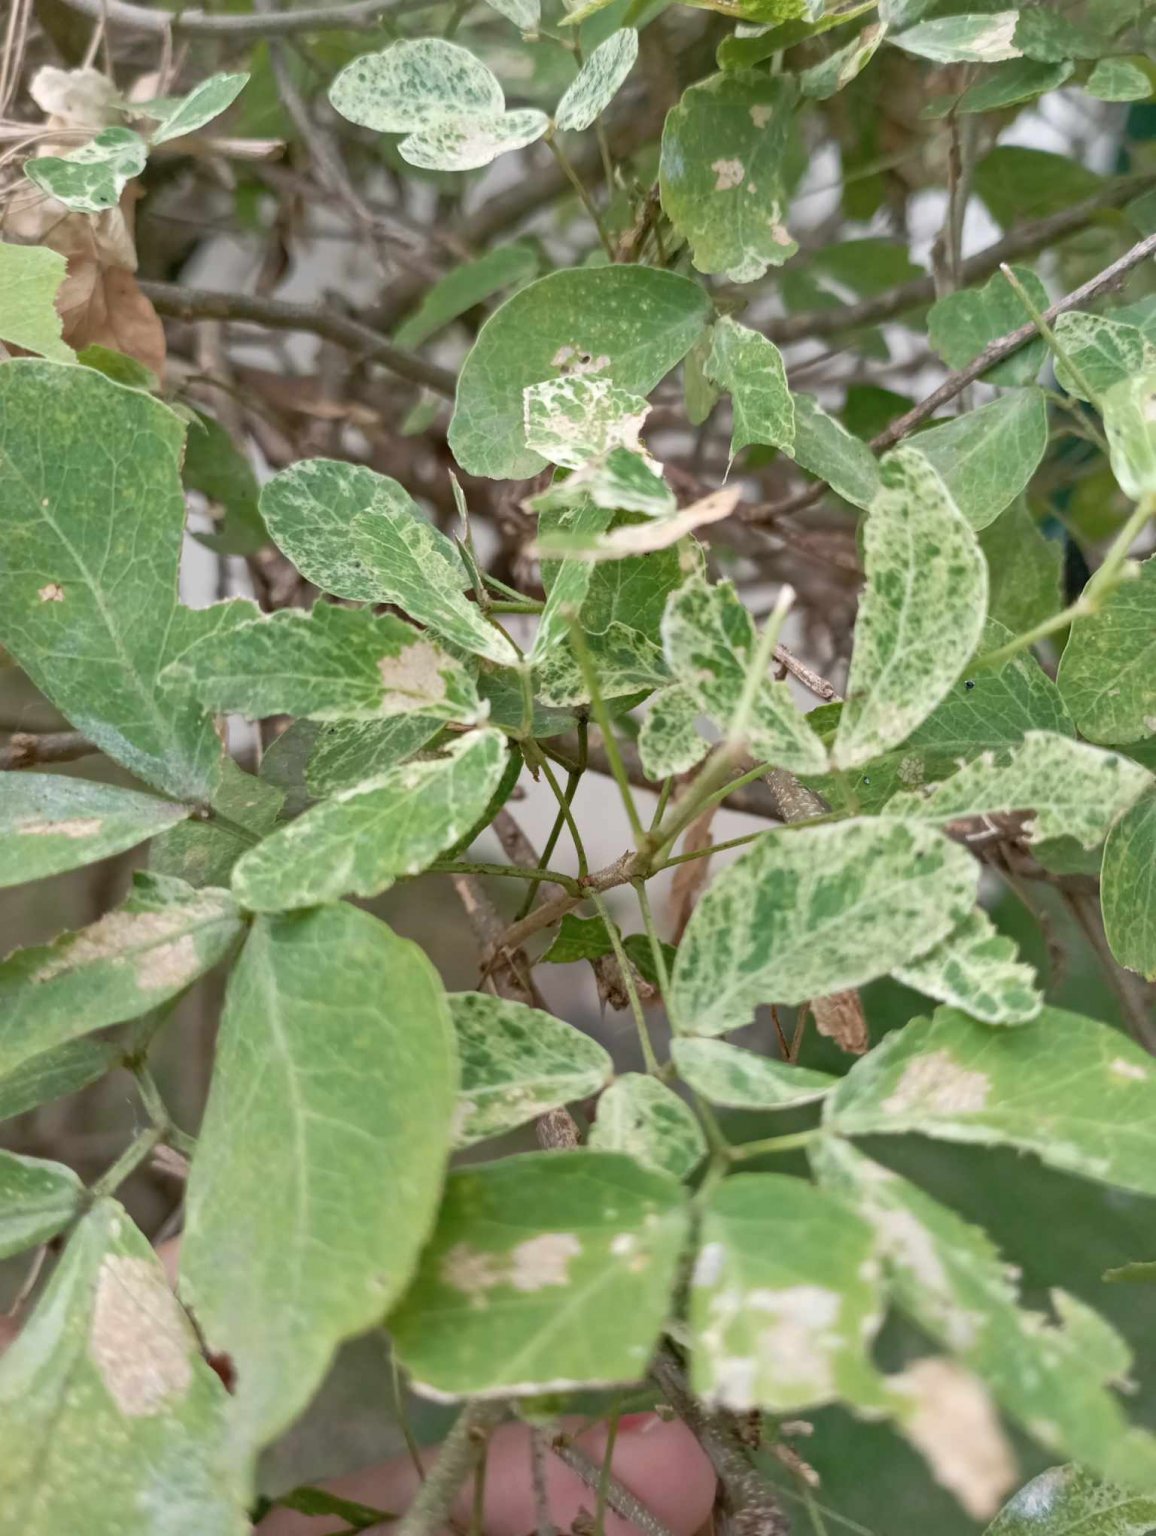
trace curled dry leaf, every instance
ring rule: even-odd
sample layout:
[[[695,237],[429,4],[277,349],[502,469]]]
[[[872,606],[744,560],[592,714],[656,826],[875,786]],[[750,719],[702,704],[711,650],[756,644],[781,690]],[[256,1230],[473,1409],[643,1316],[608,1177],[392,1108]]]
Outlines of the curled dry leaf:
[[[848,1054],[863,1055],[869,1050],[870,1042],[866,1019],[859,991],[851,990],[813,999],[810,1004],[816,1027],[822,1036],[833,1039]]]

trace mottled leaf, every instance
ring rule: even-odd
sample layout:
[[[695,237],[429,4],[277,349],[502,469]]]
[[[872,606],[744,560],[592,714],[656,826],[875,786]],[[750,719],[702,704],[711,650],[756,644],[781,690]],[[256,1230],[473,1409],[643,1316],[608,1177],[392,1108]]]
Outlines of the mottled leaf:
[[[411,133],[453,117],[493,118],[502,114],[506,104],[500,84],[492,72],[465,47],[441,38],[431,37],[396,42],[380,52],[355,58],[337,76],[328,92],[331,104],[343,117],[364,127],[390,133]]]
[[[148,135],[149,143],[154,146],[197,131],[222,114],[237,98],[249,80],[248,73],[214,75],[203,81],[184,97],[162,101],[157,100],[144,104],[139,110],[142,115],[153,120],[156,125]]]
[[[446,640],[503,665],[513,665],[517,656],[509,642],[463,594],[470,578],[452,542],[428,521],[399,483],[364,466],[331,460],[304,460],[279,474],[264,487],[260,506],[272,537],[305,577],[335,596],[367,602],[395,604]]]
[[[1006,393],[984,406],[966,412],[917,436],[911,445],[931,462],[950,496],[974,530],[985,528],[1026,488],[1043,457],[1048,445],[1047,409],[1043,390],[1033,387]]]
[[[798,78],[802,96],[817,100],[826,100],[835,95],[859,75],[871,60],[886,36],[887,30],[885,24],[871,23],[847,44],[835,50],[819,63],[802,71]]]
[[[760,1173],[732,1176],[710,1193],[703,1212],[700,1250],[691,1287],[690,1317],[694,1338],[692,1377],[695,1391],[706,1400],[741,1413],[758,1407],[778,1414],[818,1406],[838,1397],[878,1408],[883,1393],[867,1349],[883,1318],[872,1230],[834,1198],[797,1178]]]
[[[62,320],[55,301],[66,274],[65,257],[44,246],[21,246],[0,242],[0,340],[59,362],[73,362],[75,353],[61,338]]]
[[[440,720],[422,715],[406,715],[380,721],[334,723],[316,729],[308,750],[305,771],[305,784],[312,796],[321,797],[356,786],[407,761],[430,742],[443,727]]]
[[[1105,930],[1111,950],[1119,963],[1156,981],[1156,788],[1150,788],[1110,830],[1104,851],[1101,879],[1101,897]]]
[[[1104,315],[1068,310],[1057,318],[1054,329],[1059,351],[1056,363],[1056,377],[1062,388],[1081,399],[1098,399],[1110,388],[1137,374],[1156,370],[1156,342],[1149,340],[1139,326]]]
[[[442,756],[408,763],[332,795],[271,835],[241,858],[233,873],[233,889],[241,904],[254,911],[280,911],[310,906],[351,894],[365,896],[381,893],[401,877],[418,873],[475,826],[497,788],[508,758],[504,736],[489,729],[466,734],[448,744]]]
[[[594,268],[575,268],[554,272],[514,294],[485,324],[459,375],[455,411],[450,430],[450,446],[460,466],[469,473],[497,478],[527,478],[545,466],[545,460],[525,444],[523,393],[528,386],[566,375],[599,375],[635,395],[647,395],[683,357],[708,322],[709,298],[699,285],[674,273],[628,264]]]
[[[689,241],[696,269],[741,283],[757,280],[771,266],[781,266],[799,249],[784,224],[788,199],[783,172],[791,131],[796,88],[790,77],[740,69],[711,76],[686,90],[677,106],[668,113],[663,131],[659,177],[662,207],[677,231]]]
[[[593,50],[560,100],[554,115],[555,126],[564,131],[588,129],[611,102],[633,67],[638,55],[638,32],[628,26],[613,33]]]
[[[836,1077],[763,1056],[716,1039],[687,1037],[674,1039],[671,1044],[672,1058],[681,1079],[710,1102],[721,1106],[753,1110],[793,1107],[821,1099],[839,1082]]]
[[[344,904],[302,914],[257,921],[229,984],[213,1079],[188,1186],[180,1285],[211,1348],[229,1354],[237,1374],[228,1414],[239,1458],[272,1439],[298,1415],[315,1393],[338,1343],[375,1325],[405,1286],[434,1219],[450,1138],[457,1079],[452,1023],[440,981],[422,951],[368,914]]]
[[[565,375],[530,386],[524,391],[524,422],[526,446],[550,462],[573,470],[619,446],[639,450],[639,433],[650,408],[646,400],[596,375]]]
[[[1131,377],[1105,390],[1099,402],[1107,438],[1112,471],[1122,491],[1132,500],[1156,499],[1156,368],[1149,372]]]
[[[11,886],[82,866],[134,847],[187,817],[189,808],[119,787],[47,773],[10,773],[0,776],[0,886]]]
[[[60,1163],[0,1151],[0,1260],[47,1242],[65,1228],[79,1211],[84,1189],[75,1172]]]
[[[1105,1483],[1078,1466],[1053,1467],[1031,1480],[1008,1502],[986,1531],[985,1536],[1144,1536],[1156,1527],[1156,1496]]]
[[[518,286],[536,275],[539,265],[538,253],[530,243],[516,243],[497,247],[455,268],[437,281],[425,294],[420,305],[397,330],[394,339],[399,346],[410,348],[419,346],[454,320],[506,287]]]
[[[779,349],[765,337],[725,316],[717,321],[712,330],[712,346],[705,365],[706,375],[732,396],[733,420],[731,446],[732,460],[747,444],[758,443],[779,447],[791,454],[795,448],[796,419],[794,403],[787,386],[786,372]]]
[[[757,636],[754,622],[729,581],[710,586],[702,577],[694,577],[673,594],[667,605],[662,624],[664,651],[675,679],[689,693],[701,713],[713,719],[724,733],[730,728],[743,697],[748,674],[756,658]],[[766,677],[758,686],[744,735],[752,753],[781,767],[800,772],[819,772],[826,764],[826,751],[798,709],[786,683]]]
[[[1070,836],[1089,849],[1101,841],[1115,821],[1140,797],[1153,780],[1147,770],[1126,757],[1051,732],[1029,731],[1018,746],[982,754],[940,783],[898,793],[888,804],[888,813],[945,824],[961,818],[1018,812],[1025,815],[1022,835],[1029,840]]]
[[[927,951],[957,926],[974,904],[978,870],[970,855],[929,828],[885,817],[808,827],[802,825],[764,834],[715,879],[698,903],[679,948],[668,1003],[678,1033],[718,1035],[747,1023],[759,1003],[797,1003],[860,985]]]
[[[501,155],[534,143],[547,132],[551,123],[546,114],[536,109],[519,109],[487,117],[473,116],[445,117],[404,138],[397,148],[401,158],[415,167],[443,171],[458,172],[481,168],[490,164]]]
[[[936,352],[951,369],[962,369],[972,362],[990,342],[1022,326],[1031,318],[1017,293],[1001,271],[996,273],[982,286],[948,293],[931,307],[927,316],[928,339]],[[983,375],[991,384],[1012,385],[1034,383],[1046,357],[1047,343],[1041,338],[1026,344]],[[1040,311],[1047,309],[1049,294],[1037,274],[1031,268],[1012,266],[1013,273]]]
[[[939,1007],[931,1019],[919,1018],[889,1035],[870,1054],[857,1061],[824,1105],[828,1127],[845,1135],[918,1133],[949,1141],[1012,1145],[1033,1152],[1051,1166],[1148,1194],[1156,1193],[1156,1071],[1146,1053],[1115,1029],[1083,1016],[1048,1007],[1033,1021],[1012,1029],[993,1029],[952,1007]]]
[[[1044,1002],[1032,967],[1019,960],[1015,942],[999,933],[982,908],[975,908],[953,932],[925,954],[895,970],[896,980],[930,997],[954,1005],[988,1024],[1019,1024],[1038,1016]]]
[[[99,213],[116,206],[128,182],[144,170],[148,152],[145,142],[138,134],[124,127],[114,126],[103,130],[87,143],[64,156],[46,156],[25,160],[25,175],[47,195],[62,203],[72,212]]]
[[[119,386],[93,370],[19,359],[0,369],[0,516],[5,532],[5,561],[0,567],[0,642],[77,729],[140,777],[180,799],[207,801],[219,770],[220,744],[203,710],[188,696],[158,686],[158,675],[168,659],[177,616],[177,573],[186,514],[179,470],[184,428],[174,413],[144,393]]]
[[[880,489],[879,471],[875,458],[866,444],[852,434],[838,421],[823,410],[813,396],[797,394],[793,397],[795,426],[793,445],[786,450],[796,462],[825,482],[839,495],[856,506],[867,509]]]
[[[1131,743],[1156,734],[1156,557],[1140,564],[1138,579],[1123,582],[1094,614],[1074,621],[1056,678],[1064,701],[1080,731],[1094,741]]]
[[[657,1078],[640,1073],[623,1073],[601,1094],[588,1144],[598,1149],[627,1153],[645,1166],[661,1170],[685,1180],[706,1154],[707,1144],[701,1125],[691,1108]]]
[[[931,465],[915,448],[898,449],[882,463],[883,486],[867,517],[864,539],[867,582],[859,607],[845,704],[839,720],[832,757],[836,767],[851,768],[904,740],[945,696],[959,674],[961,657],[973,654],[983,630],[987,596],[987,568],[975,536]]]
[[[1083,87],[1088,94],[1099,100],[1109,102],[1128,102],[1149,100],[1153,93],[1152,81],[1141,67],[1127,59],[1115,58],[1103,58],[1096,63]]]
[[[1052,63],[1042,63],[1023,58],[995,65],[986,77],[973,83],[959,98],[942,98],[943,110],[934,115],[945,115],[954,108],[956,116],[996,111],[1032,100],[1063,85],[1074,74],[1075,64],[1070,60]],[[1036,373],[1017,382],[1032,382],[1038,372],[1037,364]],[[1041,360],[1046,350],[1046,344],[1041,344],[1038,355]],[[1034,351],[1037,344],[1031,343],[1021,351]],[[1003,282],[1001,273],[993,280]],[[992,370],[987,377],[994,378],[996,370]],[[1046,299],[1041,308],[1048,307]],[[1016,328],[1014,322],[1007,330]]]
[[[687,772],[705,756],[709,745],[696,728],[700,710],[695,695],[688,689],[678,684],[657,692],[651,701],[641,727],[638,740],[640,760],[648,778],[660,780],[674,774]]]
[[[451,1174],[437,1225],[411,1289],[388,1322],[398,1355],[420,1389],[438,1396],[503,1396],[637,1380],[645,1373],[649,1357],[668,1316],[677,1266],[687,1234],[688,1218],[680,1186],[668,1175],[642,1167],[623,1154],[582,1149],[521,1156]]]
[[[226,1427],[227,1394],[218,1376],[202,1358],[197,1335],[173,1295],[149,1244],[116,1202],[101,1199],[78,1226],[35,1311],[0,1363],[0,1503],[8,1532],[85,1532],[92,1536],[122,1536],[147,1530],[151,1536],[188,1536],[192,1529],[216,1536],[240,1536],[249,1529],[242,1490],[231,1466]]]
[[[664,514],[619,524],[607,532],[595,529],[584,535],[575,531],[554,534],[548,543],[531,546],[531,552],[540,556],[563,550],[575,559],[586,563],[609,560],[620,560],[669,548],[698,529],[722,521],[733,514],[741,498],[741,487],[733,486],[719,489],[686,506],[673,508]]]
[[[493,9],[519,27],[523,32],[532,33],[537,32],[541,15],[540,0],[487,0]]]
[[[62,935],[46,945],[16,951],[0,964],[0,1078],[56,1045],[110,1024],[139,1016],[178,993],[225,956],[241,932],[240,915],[228,893],[219,889],[194,890],[179,879],[137,874],[132,892],[122,905],[88,927]]]
[[[1022,51],[1014,40],[1019,12],[1008,10],[986,14],[948,16],[922,22],[903,32],[891,34],[890,41],[905,51],[937,63],[991,63],[1020,57]]]
[[[599,1092],[613,1074],[613,1061],[601,1045],[561,1019],[545,1011],[477,992],[450,993],[449,1000],[461,1063],[461,1085],[455,1122],[455,1144],[462,1148],[521,1126],[545,1111]]]

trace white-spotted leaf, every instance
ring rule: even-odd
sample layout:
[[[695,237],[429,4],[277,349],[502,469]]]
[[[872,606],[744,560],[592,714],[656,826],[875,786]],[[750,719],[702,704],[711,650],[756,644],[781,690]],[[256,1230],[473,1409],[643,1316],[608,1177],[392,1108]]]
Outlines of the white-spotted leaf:
[[[657,1078],[640,1073],[624,1073],[601,1094],[588,1144],[596,1148],[627,1153],[646,1166],[662,1170],[680,1179],[688,1177],[706,1154],[707,1146],[703,1130],[692,1109]]]
[[[396,42],[380,52],[357,57],[339,73],[329,91],[330,103],[345,118],[361,126],[384,132],[411,134],[455,117],[496,118],[505,111],[505,98],[497,78],[468,49],[445,39],[429,37]]]
[[[1078,1536],[1145,1536],[1156,1527],[1156,1496],[1103,1482],[1081,1467],[1070,1465],[1051,1468],[1031,1480],[1007,1503],[987,1529],[984,1536]]]
[[[36,773],[8,773],[0,777],[0,887],[12,886],[88,864],[134,847],[184,819],[190,808],[122,788],[59,775]]]
[[[415,167],[432,170],[458,172],[481,168],[490,164],[501,155],[534,143],[546,133],[550,125],[547,115],[536,109],[518,109],[487,117],[475,116],[443,117],[403,139],[397,149],[401,157]]]
[[[36,186],[74,212],[97,214],[116,206],[128,182],[144,170],[148,152],[145,142],[138,134],[124,127],[114,126],[102,130],[88,143],[66,155],[36,158],[25,161],[25,174]]]
[[[1112,953],[1120,964],[1144,975],[1149,980],[1156,979],[1156,798],[1156,786],[1152,787],[1113,825],[1105,845],[1101,875],[1101,899],[1105,931]]]
[[[84,1187],[71,1169],[57,1162],[0,1151],[0,1260],[49,1241],[64,1229],[79,1211],[84,1197]]]
[[[672,1058],[682,1080],[711,1103],[726,1107],[759,1110],[793,1107],[822,1099],[839,1082],[836,1077],[757,1054],[717,1039],[689,1037],[676,1037],[671,1044]]]
[[[617,93],[638,57],[638,31],[627,27],[618,30],[596,47],[582,65],[577,75],[559,102],[554,115],[555,126],[562,131],[579,131],[589,128],[602,113]]]
[[[524,397],[525,444],[553,464],[579,470],[584,464],[622,446],[640,452],[639,434],[650,408],[645,399],[620,388],[598,375],[559,376],[525,388]]]
[[[778,447],[789,453],[794,450],[796,427],[795,407],[787,385],[785,366],[779,350],[770,340],[725,316],[716,321],[711,333],[711,350],[704,366],[706,375],[731,395],[733,414],[731,458],[749,444],[757,443]]]
[[[896,979],[936,1000],[954,1005],[988,1024],[1019,1024],[1038,1016],[1044,1003],[1033,968],[1019,959],[1015,942],[999,933],[982,908],[975,908],[953,932],[925,954],[895,969]]]

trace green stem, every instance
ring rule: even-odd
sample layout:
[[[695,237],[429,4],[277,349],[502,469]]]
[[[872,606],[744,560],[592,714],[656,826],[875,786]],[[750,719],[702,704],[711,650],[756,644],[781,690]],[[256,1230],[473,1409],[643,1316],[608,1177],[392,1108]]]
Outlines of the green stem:
[[[715,853],[746,845],[764,834],[760,831],[746,834],[703,848],[670,857],[655,867],[655,872],[688,862],[711,856]]]
[[[546,754],[538,752],[538,764],[559,806],[559,813],[564,819],[574,845],[578,867],[578,879],[583,881],[589,872],[588,859],[580,832],[572,813],[571,798],[561,787]]]
[[[622,944],[618,931],[601,893],[591,890],[590,897],[605,927],[618,963],[629,1000],[647,1072],[653,1075],[660,1075],[660,1067],[654,1052],[630,962]]]
[[[602,735],[608,761],[630,823],[637,848],[645,841],[647,835],[642,825],[612,723],[604,701],[584,634],[576,623],[571,623],[571,642],[588,692],[591,698],[591,710]]]
[[[90,1198],[95,1200],[111,1195],[145,1162],[163,1138],[164,1130],[155,1124],[139,1133],[120,1156],[90,1188]]]
[[[428,865],[426,872],[457,874],[475,874],[525,880],[533,883],[542,882],[557,884],[574,896],[581,896],[582,889],[574,878],[564,873],[548,868],[531,868],[480,861],[462,861],[440,860]]]
[[[823,1134],[821,1127],[815,1127],[801,1132],[758,1140],[730,1147],[730,1160],[741,1162],[766,1154],[776,1154],[789,1152],[808,1146]]]
[[[559,146],[551,130],[544,140],[567,178],[570,182],[596,228],[600,241],[609,260],[613,263],[615,259],[615,250],[597,208],[589,194],[587,189],[575,171],[571,163]]]
[[[772,656],[795,596],[794,589],[784,584],[766,621],[748,667],[739,701],[727,731],[727,742],[734,749],[744,745],[758,693],[765,680]]]
[[[1097,397],[1083,373],[1059,341],[1055,333],[1018,278],[1007,263],[1000,263],[1000,271],[1016,294],[1024,308],[1054,355],[1061,360],[1088,399],[1093,400]]]
[[[648,937],[661,995],[666,1000],[669,987],[669,978],[666,959],[643,879],[639,878],[631,882],[637,897],[645,931]]]
[[[560,805],[537,866],[541,869],[547,866],[567,821],[577,789],[586,768],[588,745],[588,721],[581,716],[578,722],[578,763],[567,767],[567,780],[563,793],[564,804]],[[515,915],[514,921],[519,921],[526,916],[534,900],[534,887],[527,888],[525,897]]]

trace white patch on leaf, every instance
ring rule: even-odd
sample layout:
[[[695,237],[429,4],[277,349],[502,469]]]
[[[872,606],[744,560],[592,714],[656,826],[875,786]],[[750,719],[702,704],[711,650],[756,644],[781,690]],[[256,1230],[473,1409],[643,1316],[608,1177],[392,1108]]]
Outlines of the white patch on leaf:
[[[886,1113],[898,1115],[914,1111],[942,1115],[977,1113],[984,1108],[991,1085],[986,1074],[961,1067],[946,1049],[916,1057],[905,1069],[894,1091],[881,1105]]]
[[[711,168],[716,176],[714,188],[717,191],[731,190],[739,186],[745,178],[745,168],[739,159],[720,159],[712,163]]]
[[[920,1360],[889,1382],[896,1390],[913,1401],[904,1425],[907,1435],[924,1456],[938,1482],[953,1493],[969,1516],[977,1521],[990,1519],[1018,1479],[1017,1461],[1001,1426],[992,1398],[977,1377],[953,1361],[935,1357]]]
[[[1112,1060],[1108,1067],[1111,1074],[1120,1078],[1139,1081],[1146,1081],[1149,1075],[1147,1070],[1142,1064],[1130,1062],[1119,1057]]]
[[[103,826],[102,818],[72,818],[58,821],[39,819],[27,821],[19,824],[16,829],[21,836],[59,836],[72,839],[80,839],[98,834]]]
[[[58,582],[49,582],[39,589],[37,594],[38,598],[42,603],[47,602],[59,603],[64,601],[64,589]]]
[[[546,1233],[517,1245],[510,1253],[509,1283],[519,1292],[533,1292],[548,1286],[566,1286],[569,1282],[569,1262],[582,1252],[582,1243],[573,1233]]]
[[[105,1259],[98,1274],[89,1339],[90,1355],[109,1394],[126,1418],[157,1416],[171,1402],[185,1395],[192,1384],[193,1368],[188,1329],[179,1306],[159,1269],[150,1260],[113,1254]]]

